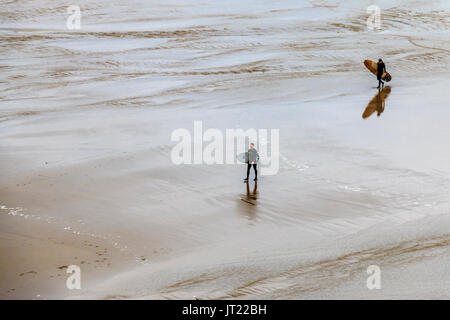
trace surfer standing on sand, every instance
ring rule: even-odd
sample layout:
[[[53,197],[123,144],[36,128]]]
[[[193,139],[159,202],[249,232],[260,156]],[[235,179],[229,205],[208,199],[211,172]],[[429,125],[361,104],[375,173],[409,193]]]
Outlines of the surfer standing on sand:
[[[250,170],[253,165],[255,176],[254,181],[257,181],[257,162],[259,159],[259,155],[257,151],[254,147],[254,143],[250,143],[250,147],[247,154],[248,154],[247,163],[248,164],[247,169],[247,176],[245,180],[244,178],[244,182],[248,182]]]
[[[378,87],[379,89],[381,84],[382,86],[383,88],[384,86],[384,82],[382,80],[383,73],[386,72],[386,67],[382,59],[380,58],[379,57],[377,68],[377,78],[379,82],[377,89]]]

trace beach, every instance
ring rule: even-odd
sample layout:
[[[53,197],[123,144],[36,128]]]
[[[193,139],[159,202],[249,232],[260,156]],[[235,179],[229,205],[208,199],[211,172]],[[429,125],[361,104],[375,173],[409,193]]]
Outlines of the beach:
[[[10,1],[0,6],[0,31],[0,299],[240,299],[450,299],[450,134],[449,83],[449,4],[443,1],[248,1],[207,2],[197,1],[77,1],[81,11],[81,29],[67,29],[67,2],[40,0],[28,2]],[[253,129],[279,130],[279,167],[276,174],[259,176],[256,191],[252,175],[248,186],[242,182],[247,168],[242,164],[176,164],[172,162],[173,132],[179,128],[193,133],[195,121],[201,121],[204,130]],[[393,78],[379,96],[376,77],[367,70],[362,61],[382,57]],[[367,28],[367,6],[374,4],[381,8],[381,30]],[[68,290],[66,283],[70,264],[81,268],[81,289]],[[381,289],[371,290],[367,288],[368,266],[380,266]]]

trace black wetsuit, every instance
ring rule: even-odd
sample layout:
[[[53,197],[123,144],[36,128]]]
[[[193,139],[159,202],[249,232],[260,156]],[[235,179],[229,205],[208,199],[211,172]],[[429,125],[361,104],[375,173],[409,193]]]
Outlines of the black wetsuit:
[[[257,180],[257,167],[256,163],[252,164],[250,163],[246,163],[248,164],[247,169],[247,176],[245,180],[248,180],[249,178],[250,170],[252,166],[253,166],[255,174],[255,180]]]
[[[384,62],[378,62],[377,71],[377,78],[379,82],[378,86],[379,88],[382,83],[384,86],[384,82],[382,80],[382,76],[385,71],[386,73],[386,68]]]
[[[247,165],[248,163],[247,170],[247,175],[245,181],[247,181],[249,177],[251,167],[253,166],[255,174],[255,182],[257,179],[257,163],[259,159],[259,155],[256,149],[252,148],[254,149],[249,149],[247,155],[248,153]]]

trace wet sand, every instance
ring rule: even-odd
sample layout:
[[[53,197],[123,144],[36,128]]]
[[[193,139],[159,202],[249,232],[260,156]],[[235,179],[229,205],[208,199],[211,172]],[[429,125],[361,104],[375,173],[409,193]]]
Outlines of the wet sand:
[[[383,29],[379,32],[367,31],[364,2],[291,2],[222,4],[125,2],[113,9],[109,4],[81,2],[83,16],[81,31],[65,30],[65,3],[40,1],[33,4],[5,4],[0,29],[0,206],[0,299],[51,299],[178,299],[183,298],[322,299],[389,299],[450,298],[450,233],[450,169],[448,89],[448,7],[444,1],[383,4]],[[256,194],[253,180],[244,185],[245,165],[175,165],[170,161],[172,131],[181,127],[192,131],[197,119],[207,128],[270,128],[280,129],[280,169],[277,175],[260,177]],[[378,94],[376,78],[365,69],[362,60],[382,57],[394,79]],[[68,290],[65,286],[67,265],[80,265],[82,272],[82,290]],[[382,272],[382,290],[366,289],[367,266],[379,265]]]

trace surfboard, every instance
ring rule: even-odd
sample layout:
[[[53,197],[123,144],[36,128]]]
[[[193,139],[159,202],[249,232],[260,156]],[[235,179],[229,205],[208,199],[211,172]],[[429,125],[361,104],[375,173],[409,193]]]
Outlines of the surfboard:
[[[240,162],[244,163],[248,163],[248,152],[243,152],[245,153],[241,153],[236,156],[237,160]]]
[[[368,60],[364,60],[364,64],[369,71],[375,75],[377,75],[377,69],[378,65],[377,62],[367,59]],[[384,72],[381,79],[387,82],[391,81],[392,77],[388,72]]]

